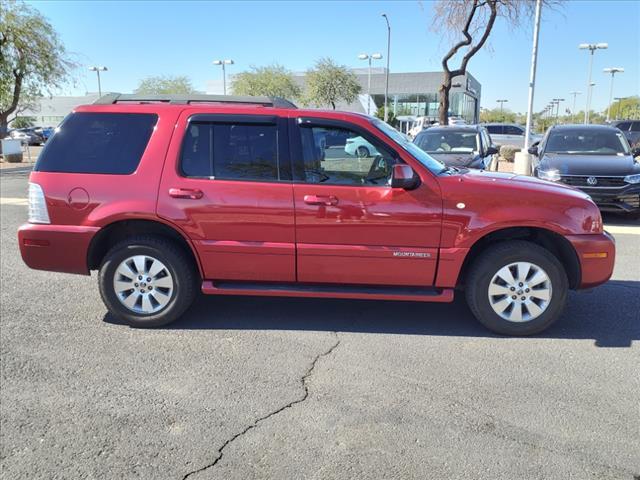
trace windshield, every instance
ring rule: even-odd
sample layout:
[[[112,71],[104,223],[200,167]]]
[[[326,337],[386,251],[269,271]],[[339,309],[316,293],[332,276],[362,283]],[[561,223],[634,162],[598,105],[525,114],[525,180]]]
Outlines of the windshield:
[[[578,154],[621,155],[629,155],[629,150],[628,144],[622,133],[611,130],[599,130],[595,131],[581,130],[564,130],[550,133],[544,149],[545,153]]]
[[[372,124],[393,140],[413,157],[432,172],[435,174],[439,174],[446,170],[447,168],[444,163],[433,158],[410,141],[408,138],[398,131],[384,122],[378,119],[372,119]]]
[[[414,143],[423,150],[429,153],[455,154],[456,153],[471,153],[478,150],[477,140],[477,136],[476,132],[462,131],[454,131],[433,130],[420,133],[415,139]]]

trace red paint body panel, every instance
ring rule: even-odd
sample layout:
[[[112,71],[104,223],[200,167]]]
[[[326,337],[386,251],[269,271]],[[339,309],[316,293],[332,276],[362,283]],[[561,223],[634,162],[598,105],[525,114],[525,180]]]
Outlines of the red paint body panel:
[[[585,235],[568,235],[566,238],[571,242],[577,253],[581,266],[581,280],[579,288],[591,288],[606,282],[611,276],[613,271],[615,260],[615,243],[613,237],[606,232],[601,234]],[[606,258],[591,258],[585,257],[585,254],[597,254],[606,253]]]
[[[75,110],[81,112],[157,113],[159,119],[137,170],[132,175],[108,175],[32,172],[29,180],[42,186],[52,225],[24,225],[18,233],[23,260],[32,268],[87,274],[87,251],[96,232],[114,222],[130,219],[152,220],[171,226],[185,238],[193,250],[204,280],[249,280],[265,282],[293,282],[359,284],[398,286],[433,286],[445,289],[442,296],[425,295],[423,301],[449,301],[448,290],[456,286],[462,265],[471,248],[486,235],[499,230],[518,226],[543,228],[569,239],[581,263],[581,289],[605,282],[611,275],[615,254],[614,242],[603,231],[599,209],[581,191],[532,178],[499,173],[479,172],[451,175],[434,175],[390,139],[376,130],[365,116],[340,112],[207,104],[126,104],[83,106]],[[257,182],[184,178],[179,175],[177,165],[188,117],[197,113],[263,115],[287,118],[320,117],[356,124],[387,144],[421,177],[419,187],[409,191],[382,186],[339,186],[285,182]],[[262,295],[341,296],[334,292],[275,291],[265,289]],[[205,282],[203,292],[217,294],[230,293],[228,289],[216,289],[213,283]],[[349,291],[343,298],[381,298],[378,294],[363,293],[361,297]],[[607,252],[607,258],[583,258],[584,253]],[[313,196],[331,200],[311,205],[303,200]]]
[[[435,302],[448,303],[452,302],[454,298],[454,293],[453,289],[444,289],[437,295],[402,294],[396,293],[391,294],[379,293],[353,292],[341,292],[337,286],[335,291],[305,291],[293,289],[289,289],[275,288],[271,289],[266,285],[261,289],[231,288],[218,288],[214,282],[210,281],[204,281],[202,285],[202,290],[203,294],[218,295],[261,296],[278,297],[334,298],[349,299],[376,300],[409,301]]]
[[[18,233],[19,248],[24,262],[31,268],[60,272],[82,274],[89,275],[87,264],[87,249],[94,235],[99,229],[98,227],[25,224],[19,228]]]

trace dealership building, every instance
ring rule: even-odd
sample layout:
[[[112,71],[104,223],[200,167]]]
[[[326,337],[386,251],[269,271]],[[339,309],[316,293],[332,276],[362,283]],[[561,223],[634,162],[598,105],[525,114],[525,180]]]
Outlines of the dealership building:
[[[401,129],[406,131],[416,117],[424,116],[435,121],[438,116],[438,90],[442,80],[442,72],[389,73],[389,102],[390,108],[400,122]],[[98,97],[98,93],[92,93],[82,96],[59,96],[42,98],[33,109],[22,113],[21,116],[33,116],[37,126],[56,126],[67,114],[80,105],[93,103]],[[450,115],[464,119],[468,123],[478,123],[481,94],[481,84],[468,72],[466,75],[455,78],[450,97]],[[374,114],[377,109],[384,104],[386,69],[371,69],[371,94],[368,96],[368,69],[353,69],[363,91],[353,103],[338,103],[336,108],[340,110]],[[221,79],[207,81],[206,94],[223,94],[223,83]],[[305,73],[294,74],[295,81],[304,89]],[[227,77],[227,88],[231,93],[233,86],[233,74]]]
[[[398,119],[405,122],[412,121],[421,115],[435,121],[438,117],[438,91],[443,79],[443,72],[405,72],[405,73],[389,73],[389,102],[390,108]],[[468,72],[463,76],[455,77],[450,95],[450,116],[460,117],[468,123],[477,123],[479,119],[481,94],[481,84]],[[386,74],[386,68],[371,68],[371,94],[367,95],[368,87],[368,68],[351,69],[363,89],[357,100],[351,103],[338,103],[335,109],[364,113],[374,114],[377,108],[384,105]],[[207,82],[207,94],[223,94],[223,82],[221,78]],[[304,89],[305,73],[297,73],[293,76],[300,87]],[[233,91],[233,75],[227,75],[227,91]]]

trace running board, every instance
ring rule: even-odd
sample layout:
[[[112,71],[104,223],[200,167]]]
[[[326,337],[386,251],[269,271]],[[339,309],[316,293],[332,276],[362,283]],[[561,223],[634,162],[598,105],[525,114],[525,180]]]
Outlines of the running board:
[[[345,285],[281,283],[263,283],[220,281],[202,281],[202,293],[212,295],[235,295],[258,296],[295,297],[357,299],[407,301],[434,302],[441,302],[448,303],[454,301],[454,289],[444,289],[417,287],[387,286],[369,286]]]

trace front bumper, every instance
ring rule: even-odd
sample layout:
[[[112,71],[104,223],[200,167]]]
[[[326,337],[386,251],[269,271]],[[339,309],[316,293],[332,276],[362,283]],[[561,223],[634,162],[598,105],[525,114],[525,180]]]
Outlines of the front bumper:
[[[577,187],[588,194],[600,209],[604,211],[618,212],[622,213],[626,212],[630,213],[640,211],[640,184],[631,184],[627,186],[619,188],[597,188]]]
[[[30,268],[35,269],[89,275],[87,255],[90,244],[99,227],[39,224],[23,224],[18,231],[18,240],[22,259]]]
[[[582,289],[591,288],[604,283],[609,280],[613,272],[615,260],[615,240],[609,233],[605,232],[601,234],[569,235],[566,237],[572,244],[578,257],[581,275],[579,284],[577,288]]]

